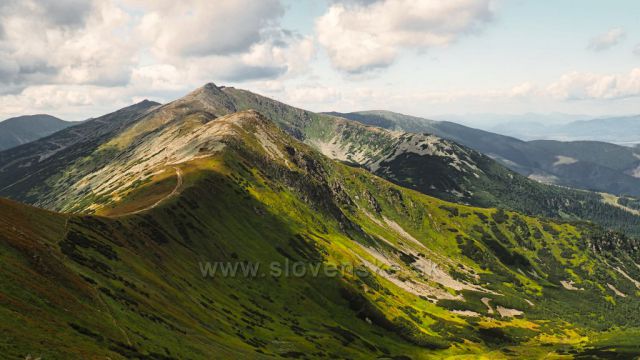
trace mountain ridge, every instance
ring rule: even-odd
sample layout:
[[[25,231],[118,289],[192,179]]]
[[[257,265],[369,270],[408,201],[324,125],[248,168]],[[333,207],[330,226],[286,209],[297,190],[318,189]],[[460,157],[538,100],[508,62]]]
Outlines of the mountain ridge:
[[[80,182],[110,189],[97,198],[85,191],[67,195],[79,214],[57,214],[0,199],[0,263],[6,276],[0,287],[4,295],[0,312],[21,314],[0,325],[12,345],[0,344],[5,353],[21,357],[28,353],[53,358],[108,356],[112,358],[210,358],[212,353],[224,358],[308,357],[317,359],[344,356],[361,359],[380,357],[423,359],[452,356],[479,356],[490,354],[499,358],[542,358],[549,355],[606,353],[612,345],[621,357],[640,353],[633,345],[637,298],[635,279],[640,278],[638,246],[622,235],[604,232],[593,225],[534,218],[498,209],[484,209],[450,203],[401,187],[361,169],[332,160],[282,130],[266,116],[252,109],[218,116],[188,99],[140,114],[125,130],[108,139],[117,153],[101,172],[92,171]],[[296,263],[335,267],[350,263],[358,272],[341,271],[340,276],[212,276],[201,263],[276,264]],[[574,309],[589,309],[593,316],[571,316]],[[130,181],[149,173],[149,181]],[[92,209],[97,215],[87,215],[83,209]]]
[[[102,143],[123,128],[127,127],[142,114],[159,104],[153,102],[143,101],[110,114],[90,120],[69,128],[62,130],[47,137],[1,152],[0,157],[0,195],[6,196],[12,193],[21,193],[19,200],[29,203],[35,202],[38,196],[32,193],[34,188],[39,188],[43,194],[47,194],[52,185],[49,181],[54,177],[60,175],[71,163],[78,162],[99,148]],[[103,158],[103,163],[109,160]]]
[[[480,184],[475,176],[453,176],[454,172],[448,171],[429,171],[429,169],[449,169],[450,156],[421,155],[411,151],[394,163],[390,164],[377,174],[403,186],[410,188],[451,201],[474,204],[480,206],[502,206],[529,214],[556,217],[561,217],[567,214],[571,217],[591,220],[608,227],[629,231],[634,234],[640,234],[636,216],[619,208],[606,205],[600,195],[543,186],[528,181],[497,166],[487,157],[446,140],[438,140],[444,146],[456,149],[463,156],[472,156],[490,176]],[[295,108],[274,100],[244,90],[231,87],[221,87],[227,98],[231,97],[237,109],[257,109],[295,137],[319,149],[331,158],[337,158],[362,167],[363,163],[375,163],[387,152],[395,146],[389,135],[375,127],[364,125],[333,116],[315,113]],[[407,165],[414,169],[425,169],[425,174],[412,169],[410,173],[402,173]],[[465,194],[465,188],[470,186],[470,194],[476,198],[462,197],[457,194]],[[610,218],[602,218],[602,211],[617,214]],[[417,179],[428,182],[417,184],[413,182]],[[432,189],[435,184],[443,186],[439,189]],[[574,204],[589,204],[578,206]],[[415,134],[418,138],[423,135]]]
[[[602,143],[585,141],[574,142],[526,141],[445,121],[440,122],[386,111],[365,111],[356,113],[334,113],[354,120],[377,125],[396,130],[419,132],[428,132],[470,147],[495,159],[509,168],[529,177],[558,185],[612,193],[618,195],[640,196],[640,178],[634,176],[640,163],[640,154],[633,149],[612,144],[607,146],[614,149],[618,156],[611,155],[611,150],[604,149]],[[611,167],[612,164],[619,164],[621,155],[627,159],[625,168]],[[573,153],[576,158],[566,159],[565,153]],[[562,159],[573,161],[568,163]],[[550,144],[557,144],[552,148]],[[596,158],[600,161],[592,161]]]
[[[450,201],[486,207],[502,207],[533,215],[558,218],[591,220],[603,226],[635,235],[640,233],[640,217],[624,208],[605,203],[600,195],[538,184],[504,168],[489,158],[475,151],[431,135],[393,132],[342,118],[305,111],[244,90],[207,84],[182,98],[164,105],[145,106],[139,111],[125,112],[123,118],[103,131],[103,136],[75,147],[84,150],[76,152],[55,152],[44,164],[37,159],[60,147],[44,141],[36,142],[25,149],[0,153],[0,196],[6,196],[50,209],[78,212],[91,210],[86,206],[97,202],[103,197],[94,190],[108,191],[90,177],[94,172],[119,159],[125,161],[122,152],[148,138],[152,138],[165,128],[177,128],[178,122],[185,121],[195,127],[234,112],[253,109],[258,111],[293,137],[319,150],[325,155],[352,165],[365,168],[399,185]],[[102,126],[100,121],[94,120],[87,125],[94,133]],[[157,150],[143,150],[151,152],[146,156],[161,158]],[[74,194],[82,193],[86,203],[80,203]],[[147,181],[154,172],[150,171],[140,181]],[[108,115],[118,120],[118,112]],[[104,177],[111,179],[108,172],[103,171]],[[34,157],[34,151],[43,153]]]

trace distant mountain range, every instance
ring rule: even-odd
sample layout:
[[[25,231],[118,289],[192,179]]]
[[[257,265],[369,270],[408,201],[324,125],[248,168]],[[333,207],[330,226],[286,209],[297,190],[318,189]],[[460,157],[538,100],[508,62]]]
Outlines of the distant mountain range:
[[[591,120],[595,116],[580,114],[569,114],[557,112],[551,113],[538,113],[528,112],[530,113],[512,114],[482,113],[454,114],[440,114],[427,117],[435,120],[448,121],[457,123],[472,127],[490,131],[495,127],[502,126],[506,124],[543,124],[556,126],[570,123],[571,122],[583,120]]]
[[[0,151],[24,144],[45,137],[75,124],[76,123],[64,121],[49,115],[41,114],[39,115],[31,115],[12,118],[0,122]]]
[[[640,243],[634,238],[582,220],[617,226],[637,222],[638,216],[600,201],[599,195],[537,183],[514,172],[474,150],[434,135],[385,130],[340,117],[304,111],[244,90],[208,84],[166,105],[145,101],[64,130],[23,146],[0,152],[0,194],[48,209],[44,210],[0,198],[0,334],[0,354],[13,359],[243,359],[442,359],[453,358],[540,359],[544,358],[629,359],[639,356]],[[534,217],[504,209],[520,207],[542,216]]]
[[[524,141],[511,137],[472,128],[451,122],[430,120],[386,111],[365,111],[350,113],[328,113],[371,125],[393,130],[430,133],[469,147],[487,155],[523,175],[543,182],[582,189],[604,192],[620,195],[640,196],[640,149],[593,141],[566,142],[552,141]],[[594,129],[603,125],[599,122],[583,122],[571,123],[573,127],[581,126],[585,129]],[[630,125],[628,131],[632,133],[634,128]],[[631,123],[635,120],[626,119]]]
[[[590,119],[583,116],[575,116],[576,120],[568,121],[572,117],[556,117],[531,114],[526,116],[505,116],[491,122],[473,121],[471,116],[451,116],[446,119],[493,132],[526,140],[588,141],[594,141],[607,142],[627,146],[634,146],[640,143],[640,115],[631,116]]]
[[[589,139],[628,145],[640,144],[640,115],[635,116],[608,118],[573,122],[563,126],[557,131],[559,139]]]

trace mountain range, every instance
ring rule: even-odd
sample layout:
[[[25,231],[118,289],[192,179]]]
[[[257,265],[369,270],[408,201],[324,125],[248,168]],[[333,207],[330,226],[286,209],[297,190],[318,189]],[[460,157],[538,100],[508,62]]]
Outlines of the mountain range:
[[[432,119],[453,122],[480,129],[490,131],[504,127],[514,126],[515,127],[522,125],[522,128],[534,124],[539,125],[543,124],[555,126],[560,125],[567,124],[574,121],[587,120],[591,120],[595,116],[580,114],[570,114],[558,112],[544,113],[526,112],[528,113],[514,114],[482,113],[452,114],[437,114],[426,117]]]
[[[0,151],[21,145],[44,137],[71,126],[75,123],[65,121],[49,115],[42,115],[31,115],[12,118],[0,122]]]
[[[608,117],[593,119],[581,119],[565,123],[550,124],[546,122],[532,121],[526,122],[512,121],[492,126],[488,130],[494,132],[511,136],[526,140],[533,140],[540,139],[570,141],[597,141],[613,143],[626,146],[634,146],[640,143],[640,136],[638,136],[640,129],[640,115],[631,116]]]
[[[257,110],[295,138],[315,148],[326,156],[367,170],[401,186],[449,201],[484,207],[500,207],[531,215],[560,218],[568,220],[590,220],[608,228],[640,235],[640,217],[633,210],[616,203],[610,204],[599,194],[544,185],[514,173],[483,154],[434,135],[427,134],[391,131],[339,117],[302,110],[244,90],[208,84],[170,105],[187,114],[199,108],[217,117],[244,110]],[[170,116],[156,115],[148,120],[146,114],[160,105],[147,101],[59,132],[48,138],[0,153],[0,195],[55,211],[76,212],[87,211],[87,205],[96,206],[111,199],[104,195],[113,193],[113,189],[100,183],[114,174],[126,175],[129,168],[133,168],[132,176],[144,181],[150,176],[148,171],[141,179],[138,172],[139,167],[131,164],[122,169],[103,169],[122,157],[123,142],[151,135],[175,118]],[[154,153],[169,146],[164,144],[149,149]],[[167,105],[152,114],[163,114]]]
[[[437,121],[384,111],[366,111],[350,113],[329,113],[367,124],[395,130],[433,134],[469,147],[489,156],[518,173],[542,182],[575,188],[621,195],[640,196],[640,149],[600,142],[588,141],[562,142],[558,141],[524,141],[511,137],[472,128],[450,122]]]
[[[0,153],[0,195],[14,200],[0,200],[0,265],[4,275],[0,284],[1,352],[8,357],[145,359],[274,358],[432,359],[437,358],[631,358],[639,355],[640,244],[633,235],[640,218],[631,211],[603,202],[600,195],[542,184],[515,173],[481,153],[435,135],[387,130],[339,117],[301,110],[244,90],[208,84],[166,105],[145,101]],[[304,276],[290,275],[290,264],[298,264],[309,272]]]

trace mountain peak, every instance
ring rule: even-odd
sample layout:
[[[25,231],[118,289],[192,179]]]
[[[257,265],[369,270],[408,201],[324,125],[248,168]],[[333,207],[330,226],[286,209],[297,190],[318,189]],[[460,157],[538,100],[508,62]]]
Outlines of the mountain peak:
[[[203,87],[205,89],[214,89],[218,90],[221,89],[212,82],[208,82],[210,83],[206,83]]]
[[[196,89],[189,94],[188,93],[187,97],[196,95],[200,95],[219,96],[222,92],[222,87],[218,87],[217,85],[212,82],[210,82]]]
[[[218,116],[229,114],[237,111],[236,107],[233,101],[226,93],[222,91],[223,87],[219,87],[212,83],[208,83],[203,86],[191,92],[184,97],[174,102],[173,104],[178,107],[184,107],[184,106],[201,108],[206,111]]]
[[[145,99],[133,105],[150,106],[154,106],[161,105],[160,103],[153,101],[152,101],[148,99]]]

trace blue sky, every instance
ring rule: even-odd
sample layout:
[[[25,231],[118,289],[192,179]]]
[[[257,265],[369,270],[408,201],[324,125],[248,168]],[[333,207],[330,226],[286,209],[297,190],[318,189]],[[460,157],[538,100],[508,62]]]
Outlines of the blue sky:
[[[415,104],[399,101],[380,103],[379,107],[384,107],[399,111],[409,108],[412,113],[431,117],[449,113],[515,113],[538,112],[543,113],[562,112],[599,115],[638,113],[637,98],[566,100],[540,98],[508,99],[504,97],[485,101],[480,95],[487,92],[506,90],[524,83],[542,87],[555,82],[564,75],[574,72],[607,75],[623,75],[640,66],[640,54],[634,54],[634,48],[640,41],[640,1],[546,1],[515,0],[495,2],[495,18],[479,32],[447,46],[424,50],[407,48],[396,62],[388,68],[365,80],[355,80],[332,70],[324,52],[319,51],[313,71],[334,87],[341,88],[368,87],[374,89],[394,87],[407,92],[472,92],[478,95],[443,104]],[[321,16],[330,4],[325,2],[307,1],[294,1],[286,3],[289,8],[283,20],[283,24],[304,34],[314,34],[314,22],[309,20]],[[605,50],[595,51],[588,48],[592,39],[614,28],[622,28],[625,34],[618,43]],[[369,108],[376,104],[363,104],[362,109]]]
[[[306,109],[321,111],[351,111],[367,109],[387,109],[436,119],[444,114],[510,114],[559,112],[595,116],[639,113],[640,79],[640,1],[629,1],[438,0],[266,0],[258,2],[246,0],[220,0],[215,7],[205,0],[96,0],[59,2],[51,0],[8,1],[0,10],[0,118],[29,113],[44,112],[74,120],[95,116],[145,98],[168,102],[207,82],[242,87]]]

